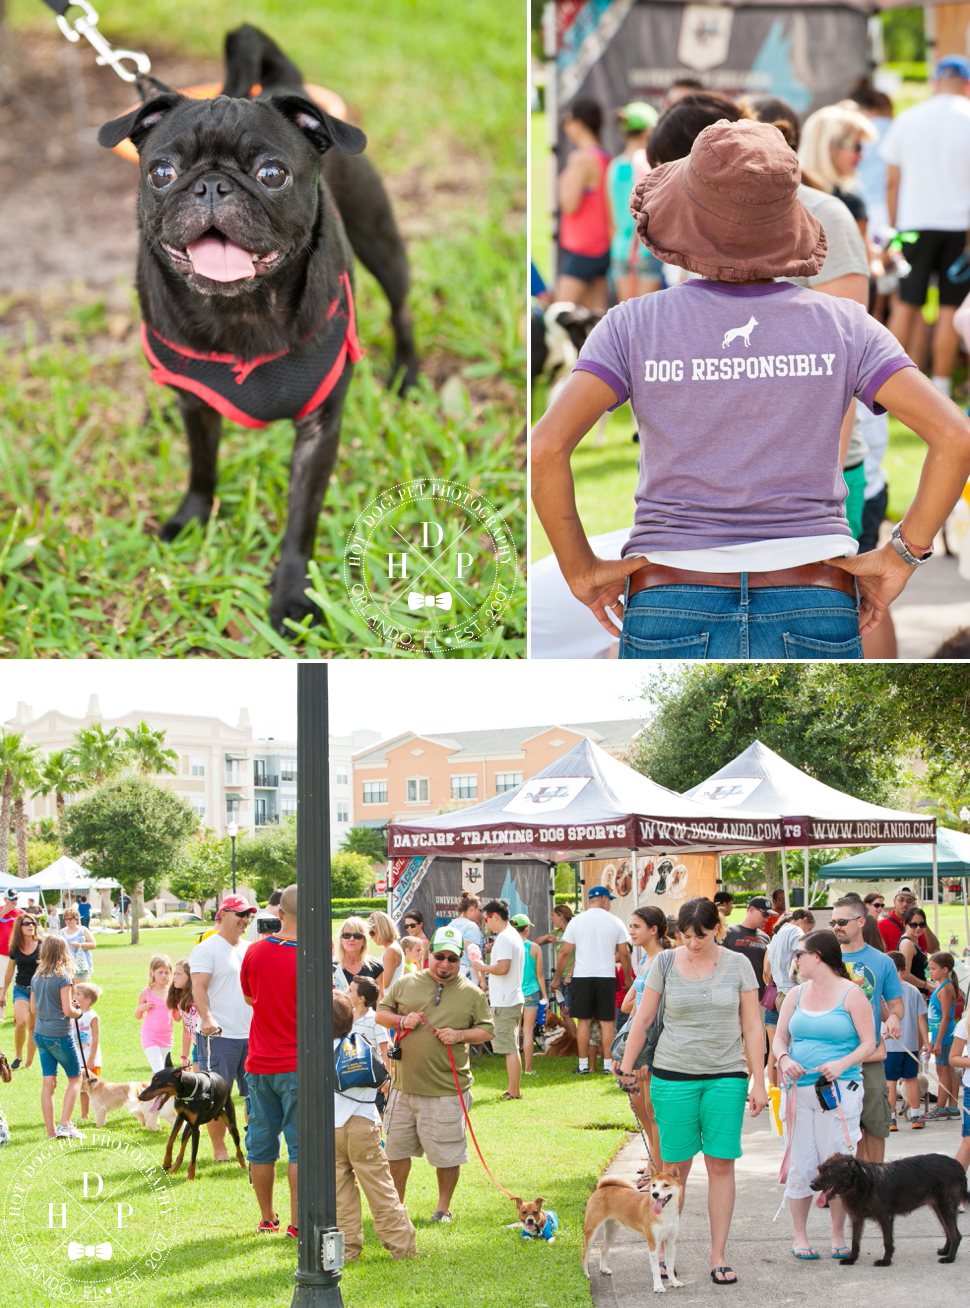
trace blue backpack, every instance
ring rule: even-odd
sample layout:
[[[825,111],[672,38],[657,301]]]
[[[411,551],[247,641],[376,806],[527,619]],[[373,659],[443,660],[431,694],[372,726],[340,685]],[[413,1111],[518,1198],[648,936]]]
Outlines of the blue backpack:
[[[351,1032],[339,1040],[334,1052],[336,1087],[338,1092],[361,1089],[379,1089],[390,1077],[378,1053],[359,1032]]]

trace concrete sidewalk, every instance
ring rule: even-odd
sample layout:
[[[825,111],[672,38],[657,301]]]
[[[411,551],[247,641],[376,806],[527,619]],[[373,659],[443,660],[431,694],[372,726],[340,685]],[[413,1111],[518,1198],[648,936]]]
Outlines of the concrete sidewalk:
[[[970,626],[970,582],[959,576],[957,558],[943,553],[942,538],[937,538],[937,553],[928,564],[916,571],[903,592],[890,608],[897,636],[898,656],[899,660],[916,660],[930,658],[941,643],[961,628]]]
[[[791,1254],[791,1222],[787,1207],[773,1220],[783,1192],[777,1180],[782,1144],[767,1120],[767,1109],[757,1120],[746,1118],[743,1136],[744,1155],[736,1165],[737,1197],[726,1259],[739,1278],[737,1287],[717,1286],[711,1281],[706,1171],[699,1156],[692,1167],[682,1219],[676,1271],[684,1286],[668,1291],[670,1308],[715,1303],[776,1308],[791,1304],[823,1303],[826,1308],[860,1308],[874,1293],[898,1303],[966,1304],[969,1300],[970,1241],[963,1245],[954,1264],[940,1265],[935,1251],[942,1245],[942,1231],[936,1218],[925,1209],[895,1221],[896,1250],[890,1269],[872,1267],[873,1261],[883,1253],[879,1228],[867,1223],[858,1262],[850,1268],[830,1259],[828,1212],[812,1208],[808,1231],[821,1256],[818,1261],[798,1262]],[[648,1252],[642,1238],[622,1229],[610,1254],[613,1277],[600,1275],[595,1247],[590,1262],[591,1287],[595,1308],[640,1308],[652,1289]],[[888,1140],[887,1159],[934,1151],[953,1156],[960,1141],[960,1123],[956,1121],[927,1124],[923,1131],[913,1131],[906,1121]],[[607,1173],[633,1180],[646,1155],[638,1134],[619,1153]],[[965,1236],[970,1221],[960,1218]]]

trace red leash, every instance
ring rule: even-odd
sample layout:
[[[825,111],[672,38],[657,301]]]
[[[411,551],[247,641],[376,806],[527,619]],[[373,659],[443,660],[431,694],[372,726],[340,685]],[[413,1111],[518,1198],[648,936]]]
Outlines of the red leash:
[[[474,1132],[464,1100],[451,1047],[450,1045],[446,1045],[458,1096],[467,1126],[480,1161],[488,1177],[497,1188],[511,1200],[516,1197],[497,1181],[485,1161]],[[399,1033],[398,1040],[399,1045],[402,1039],[414,1028],[406,1028]],[[424,1022],[430,1026],[425,1017]],[[433,1026],[431,1030],[437,1030]]]

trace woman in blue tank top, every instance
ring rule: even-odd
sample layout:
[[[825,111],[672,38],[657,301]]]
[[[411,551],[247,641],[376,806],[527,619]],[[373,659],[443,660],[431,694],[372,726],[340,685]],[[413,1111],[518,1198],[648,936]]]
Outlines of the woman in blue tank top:
[[[801,984],[788,994],[781,1009],[773,1046],[785,1089],[781,1107],[785,1123],[785,1160],[788,1165],[785,1197],[789,1199],[793,1226],[793,1255],[802,1261],[820,1257],[810,1243],[806,1229],[813,1194],[811,1186],[821,1162],[836,1152],[853,1154],[861,1134],[860,1125],[863,1097],[861,1064],[876,1050],[876,1039],[871,1005],[859,986],[852,982],[843,962],[837,937],[830,929],[808,932],[794,952]],[[831,1223],[831,1258],[848,1256],[844,1233],[845,1211],[841,1200],[831,1196],[829,1204]],[[835,1108],[825,1108],[817,1086],[838,1101]]]

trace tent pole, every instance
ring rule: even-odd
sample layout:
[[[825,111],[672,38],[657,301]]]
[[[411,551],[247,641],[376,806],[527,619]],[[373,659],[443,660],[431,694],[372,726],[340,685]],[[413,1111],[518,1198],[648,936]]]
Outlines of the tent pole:
[[[934,933],[938,938],[939,930],[939,910],[938,897],[939,885],[937,855],[937,849],[935,839],[932,848],[933,890],[933,927]]]
[[[968,880],[965,876],[962,880],[963,891],[965,926],[966,935],[965,942],[965,947],[970,947],[970,912],[967,901]]]
[[[789,912],[789,887],[787,865],[786,852],[783,846],[780,851],[781,855],[781,861],[784,893],[785,913]]]
[[[637,849],[631,849],[631,868],[632,886],[635,897],[635,905],[639,907],[638,875],[637,862]]]
[[[809,909],[810,885],[809,852],[807,844],[803,851],[804,873],[804,902],[803,907]]]

